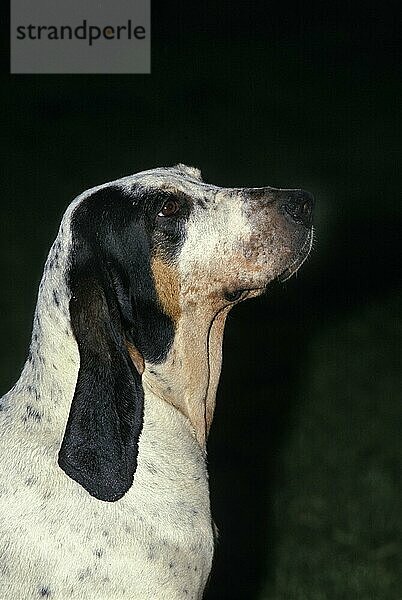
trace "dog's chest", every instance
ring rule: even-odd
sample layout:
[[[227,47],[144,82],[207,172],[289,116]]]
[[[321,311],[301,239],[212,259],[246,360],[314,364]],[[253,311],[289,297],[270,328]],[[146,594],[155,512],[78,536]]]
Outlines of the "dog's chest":
[[[131,516],[126,514],[110,519],[96,514],[86,519],[84,514],[75,523],[75,532],[65,536],[52,532],[52,543],[41,546],[36,577],[45,588],[53,589],[55,598],[74,598],[82,600],[125,599],[135,600],[158,599],[201,598],[211,566],[213,550],[212,535],[210,525],[205,516],[196,515],[194,519],[188,514],[182,512],[168,517],[168,510],[160,514],[161,518],[155,519],[155,515],[147,516],[139,512]],[[43,554],[44,546],[48,550]]]
[[[7,496],[0,502],[4,519],[0,519],[0,545],[7,550],[2,557],[5,569],[0,588],[0,597],[49,597],[55,600],[73,599],[78,600],[144,600],[151,599],[165,600],[201,598],[211,567],[213,552],[213,537],[207,476],[204,458],[185,421],[171,406],[157,402],[145,409],[144,429],[139,444],[139,459],[133,485],[124,497],[116,502],[102,502],[91,496],[59,468],[52,452],[32,450],[35,461],[25,461],[16,453],[2,454],[7,464],[3,472],[14,473],[9,482],[14,491],[13,497]]]
[[[124,507],[86,505],[72,500],[59,503],[56,510],[40,510],[40,498],[32,498],[30,505],[24,509],[26,520],[21,520],[22,514],[10,515],[14,524],[13,531],[4,532],[6,553],[2,557],[6,570],[0,588],[0,597],[36,598],[41,595],[60,600],[69,598],[77,600],[119,600],[176,599],[201,598],[211,566],[213,551],[213,541],[209,514],[192,514],[184,498],[177,508],[167,505],[164,510],[153,503],[154,510],[159,510],[159,517],[144,504],[141,509],[131,513]]]

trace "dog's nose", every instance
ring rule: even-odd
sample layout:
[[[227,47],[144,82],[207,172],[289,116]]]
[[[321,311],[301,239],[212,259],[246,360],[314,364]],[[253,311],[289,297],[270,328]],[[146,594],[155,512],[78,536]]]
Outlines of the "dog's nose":
[[[314,201],[314,197],[309,192],[302,190],[298,190],[295,194],[289,195],[281,206],[282,210],[290,216],[295,223],[302,223],[305,227],[310,227],[312,223]]]

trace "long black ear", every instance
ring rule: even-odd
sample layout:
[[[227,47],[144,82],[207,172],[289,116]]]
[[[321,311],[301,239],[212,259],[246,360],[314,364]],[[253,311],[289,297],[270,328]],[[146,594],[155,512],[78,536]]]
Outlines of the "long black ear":
[[[70,314],[72,329],[78,345],[80,360],[78,377],[58,461],[65,473],[80,484],[93,496],[104,501],[116,501],[124,495],[132,484],[137,464],[138,443],[143,421],[143,392],[140,375],[134,365],[127,348],[127,330],[132,323],[132,302],[130,285],[116,257],[116,242],[113,255],[108,256],[98,238],[103,238],[102,222],[88,221],[91,212],[86,209],[73,221],[73,256],[71,262],[69,282],[72,295],[70,302]],[[108,234],[104,234],[103,241],[110,233],[113,223],[108,223]],[[113,244],[109,238],[108,248]]]
[[[143,392],[140,375],[136,370],[128,353],[116,308],[109,306],[104,292],[95,279],[81,281],[80,289],[69,302],[72,327],[79,347],[80,363],[78,378],[67,424],[59,455],[59,465],[72,478],[80,484],[92,495],[101,500],[114,501],[122,497],[132,484],[137,464],[138,441],[142,426],[143,410]]]

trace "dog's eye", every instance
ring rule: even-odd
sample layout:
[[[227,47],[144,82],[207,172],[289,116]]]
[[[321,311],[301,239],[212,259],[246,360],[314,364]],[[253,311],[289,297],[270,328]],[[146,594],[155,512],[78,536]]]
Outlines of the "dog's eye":
[[[168,199],[163,205],[159,213],[158,214],[159,217],[170,217],[174,215],[179,211],[180,207],[180,205],[178,201],[174,199]]]
[[[235,302],[241,298],[247,291],[248,290],[240,289],[239,290],[227,291],[224,294],[225,299],[229,302]]]

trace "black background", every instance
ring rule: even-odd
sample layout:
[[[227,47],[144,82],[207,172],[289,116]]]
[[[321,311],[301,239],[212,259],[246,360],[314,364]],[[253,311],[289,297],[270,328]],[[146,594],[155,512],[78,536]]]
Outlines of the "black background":
[[[244,304],[233,312],[227,324],[223,370],[209,452],[213,511],[221,533],[208,599],[257,598],[263,583],[274,579],[277,538],[273,501],[280,473],[281,453],[292,426],[295,407],[300,411],[301,391],[311,343],[320,332],[331,327],[336,345],[338,324],[375,304],[378,323],[373,343],[383,341],[382,317],[386,317],[388,302],[397,294],[401,204],[397,181],[398,115],[401,88],[398,71],[396,3],[310,2],[154,2],[152,6],[152,75],[75,75],[59,76],[3,75],[1,88],[3,160],[1,210],[1,391],[6,391],[16,379],[25,357],[38,283],[46,253],[56,233],[60,218],[68,202],[84,188],[144,169],[181,162],[201,167],[205,181],[225,186],[251,186],[302,187],[314,193],[317,201],[315,246],[311,257],[295,279],[273,288],[267,297]],[[367,386],[375,375],[372,365],[366,365]],[[365,364],[365,349],[361,348],[361,361]]]

